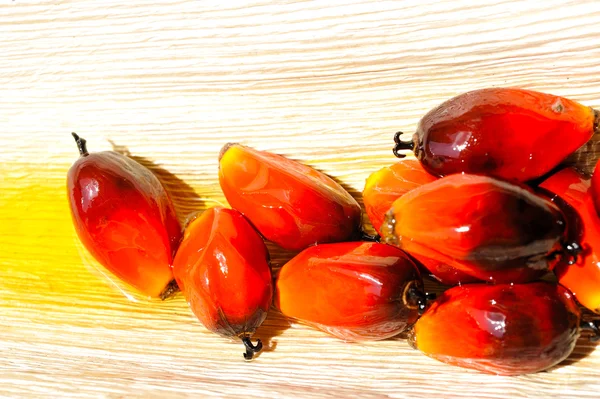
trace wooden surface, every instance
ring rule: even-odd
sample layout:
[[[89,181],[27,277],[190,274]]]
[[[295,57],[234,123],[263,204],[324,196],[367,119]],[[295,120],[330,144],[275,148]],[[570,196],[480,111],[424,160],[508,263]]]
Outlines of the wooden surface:
[[[390,148],[395,130],[412,131],[420,117],[433,106],[462,91],[489,86],[518,86],[567,96],[600,108],[600,1],[320,1],[240,2],[163,0],[159,1],[0,1],[0,397],[53,397],[257,397],[370,398],[399,397],[445,398],[465,395],[481,398],[521,397],[570,398],[597,397],[600,390],[600,350],[582,340],[569,361],[549,372],[515,378],[490,376],[447,366],[424,357],[400,339],[361,344],[346,344],[307,327],[290,324],[273,311],[258,333],[270,346],[254,363],[243,362],[241,346],[210,334],[195,320],[181,296],[162,303],[126,299],[118,289],[106,282],[77,243],[67,209],[64,175],[78,154],[69,132],[76,131],[88,139],[90,150],[115,149],[128,152],[153,169],[172,193],[180,216],[224,201],[217,183],[217,153],[224,142],[237,141],[288,155],[322,169],[359,192],[369,172],[395,161]],[[593,143],[573,159],[590,164],[596,159]],[[274,252],[276,267],[287,258],[282,252]]]

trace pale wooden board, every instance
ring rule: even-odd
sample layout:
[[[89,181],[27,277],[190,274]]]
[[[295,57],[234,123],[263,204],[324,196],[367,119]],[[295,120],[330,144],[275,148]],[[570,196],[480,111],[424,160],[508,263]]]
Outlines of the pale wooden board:
[[[273,312],[258,333],[272,347],[251,364],[242,361],[242,347],[209,333],[193,318],[181,296],[163,303],[131,302],[100,278],[92,263],[81,258],[66,206],[64,176],[77,151],[68,132],[75,130],[88,139],[90,150],[126,149],[155,170],[173,193],[180,216],[224,201],[216,180],[217,152],[227,141],[238,141],[303,160],[335,176],[352,189],[360,191],[369,172],[395,161],[390,151],[392,134],[397,130],[412,131],[420,117],[433,106],[462,91],[490,86],[519,86],[567,96],[600,108],[600,1],[328,1],[234,2],[212,1],[69,1],[1,0],[0,15],[0,397],[200,397],[425,397],[597,397],[600,387],[600,350],[582,341],[568,363],[546,373],[514,378],[490,376],[447,366],[424,357],[400,339],[349,345],[307,327],[290,324]],[[591,166],[597,157],[594,143],[573,158]],[[286,257],[277,251],[274,264],[280,265]]]

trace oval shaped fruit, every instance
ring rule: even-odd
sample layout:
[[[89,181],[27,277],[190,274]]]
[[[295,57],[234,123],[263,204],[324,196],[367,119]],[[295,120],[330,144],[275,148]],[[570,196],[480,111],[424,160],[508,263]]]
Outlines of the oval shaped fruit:
[[[347,243],[323,244],[307,248],[283,266],[277,279],[276,286],[275,304],[285,315],[305,322],[342,339],[350,341],[385,339],[399,334],[416,321],[419,313],[419,307],[424,308],[425,297],[421,278],[415,265],[401,250],[384,244],[361,242],[345,242]]]
[[[271,273],[268,261],[269,255],[263,240],[242,214],[235,210],[216,207],[207,210],[200,216],[190,221],[185,230],[183,239],[174,260],[173,271],[178,284],[193,312],[206,328],[224,337],[236,337],[241,339],[247,350],[244,356],[248,361],[263,347],[259,339],[255,347],[250,341],[250,337],[265,319],[272,300],[272,291]]]
[[[361,210],[356,200],[337,183],[322,173],[310,167],[282,156],[236,144],[227,144],[222,150],[220,156],[219,181],[226,198],[230,205],[245,215],[265,238],[288,250],[301,250],[312,244],[343,241],[347,240],[359,232],[361,221]]]
[[[539,186],[556,194],[568,204],[569,208],[563,211],[567,216],[567,223],[575,241],[579,241],[582,251],[575,258],[575,263],[559,262],[554,270],[560,283],[572,292],[579,303],[596,313],[600,313],[600,220],[596,212],[590,191],[590,179],[581,174],[573,168],[566,168],[549,177]],[[564,209],[565,205],[560,206]]]
[[[99,263],[122,280],[136,288],[146,295],[153,297],[165,297],[173,291],[171,283],[173,279],[171,265],[174,254],[181,237],[181,229],[169,196],[155,175],[145,167],[131,159],[118,153],[111,151],[88,153],[85,140],[73,133],[80,152],[80,157],[70,168],[67,177],[68,200],[75,229],[81,242]]]
[[[384,221],[386,213],[390,210],[394,201],[408,192],[427,183],[434,182],[437,178],[425,171],[417,159],[403,159],[389,167],[385,167],[370,175],[367,180],[363,192],[363,200],[366,212],[375,230],[381,235],[380,228]],[[457,284],[475,282],[480,280],[438,260],[415,254],[412,259],[433,278],[443,284],[452,286]]]
[[[463,174],[457,174],[445,177],[412,190],[394,202],[382,229],[386,242],[400,247],[412,255],[419,255],[438,260],[485,281],[500,283],[531,281],[546,273],[566,249],[562,247],[566,227],[560,210],[550,202],[521,187],[489,177]]]
[[[570,293],[561,286],[546,281],[526,284],[509,284],[493,285],[475,284],[456,287],[447,290],[435,301],[415,324],[412,339],[412,344],[426,355],[446,363],[498,375],[515,375],[533,373],[547,369],[566,359],[572,351],[580,334],[580,312]]]
[[[384,221],[387,213],[395,200],[413,189],[436,180],[437,178],[425,171],[418,160],[414,159],[403,159],[391,166],[383,168],[373,173],[367,178],[363,193],[363,200],[366,212],[375,230],[380,234],[380,228]]]
[[[524,182],[544,175],[590,139],[598,127],[600,112],[565,98],[528,90],[509,88],[489,88],[465,93],[448,100],[425,115],[421,120],[411,143],[402,143],[397,135],[395,153],[402,149],[412,149],[427,171],[438,176],[460,173],[483,174],[516,181]]]

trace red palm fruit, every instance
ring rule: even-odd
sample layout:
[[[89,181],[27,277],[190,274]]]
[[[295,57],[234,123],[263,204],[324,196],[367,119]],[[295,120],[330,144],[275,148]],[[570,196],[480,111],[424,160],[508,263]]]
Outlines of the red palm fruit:
[[[473,284],[451,288],[442,294],[427,310],[415,325],[411,339],[413,345],[426,355],[446,363],[498,375],[515,375],[533,373],[547,369],[566,359],[572,351],[580,334],[580,311],[570,293],[564,288],[553,283],[536,282],[527,284],[507,284],[495,285]]]
[[[482,280],[497,283],[514,283],[530,281],[539,277],[551,269],[562,254],[568,252],[568,248],[562,248],[566,229],[564,219],[559,209],[546,199],[537,196],[527,189],[486,176],[456,174],[442,178],[413,190],[395,201],[386,217],[382,232],[386,242],[400,247],[414,256],[424,256],[452,266]]]
[[[591,181],[591,194],[592,198],[597,214],[600,215],[600,160],[596,165]]]
[[[249,360],[263,347],[259,339],[255,347],[250,341],[250,337],[265,319],[272,300],[272,290],[271,273],[268,261],[269,255],[263,240],[242,214],[235,210],[216,207],[206,211],[200,216],[190,221],[185,230],[183,239],[175,258],[173,266],[174,275],[180,288],[194,313],[207,329],[225,337],[238,337],[246,347],[245,359]]]
[[[367,214],[376,231],[380,234],[380,228],[385,219],[385,215],[390,209],[394,201],[411,190],[438,179],[425,171],[417,159],[403,159],[391,166],[383,168],[368,177],[363,192],[363,200]],[[419,255],[413,255],[413,257],[431,277],[446,285],[452,285],[480,281],[480,280],[438,260]]]
[[[417,268],[407,255],[397,248],[379,243],[355,242],[324,244],[307,248],[282,267],[276,283],[275,304],[283,314],[307,323],[342,339],[350,341],[369,340],[380,340],[399,334],[416,321],[420,309],[424,307],[425,299],[422,282]]]
[[[348,240],[359,231],[361,222],[361,210],[356,200],[337,183],[322,173],[310,167],[276,154],[257,150],[237,144],[227,144],[222,150],[220,156],[219,181],[226,198],[230,205],[245,215],[265,238],[274,242],[284,249],[301,250],[313,244]]]
[[[80,158],[71,166],[67,176],[68,199],[75,229],[82,243],[98,262],[122,280],[136,288],[144,294],[153,297],[165,297],[173,291],[171,262],[181,237],[181,229],[169,196],[155,175],[145,167],[131,159],[118,153],[111,151],[88,153],[85,140],[73,133],[80,152]]]
[[[591,108],[561,97],[527,90],[508,88],[491,88],[468,92],[448,100],[425,115],[421,120],[411,143],[400,142],[400,133],[396,135],[395,155],[402,149],[413,149],[426,170],[434,175],[441,176],[457,173],[485,174],[508,180],[524,182],[544,175],[590,139],[598,126],[600,113]]]
[[[575,259],[574,265],[561,261],[554,270],[561,284],[570,290],[575,296],[579,303],[596,313],[600,313],[600,220],[596,212],[593,202],[593,193],[590,189],[590,180],[572,168],[567,168],[555,173],[539,186],[559,195],[552,200],[560,203],[561,198],[566,204],[560,205],[564,210],[571,233],[575,242],[580,241],[581,251]]]

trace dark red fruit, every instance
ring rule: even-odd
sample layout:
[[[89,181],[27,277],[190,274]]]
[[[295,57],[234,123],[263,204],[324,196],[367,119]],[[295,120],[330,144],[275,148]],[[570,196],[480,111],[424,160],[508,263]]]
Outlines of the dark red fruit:
[[[532,373],[548,369],[566,359],[572,351],[580,334],[580,311],[570,293],[562,287],[553,283],[537,282],[526,284],[515,284],[489,285],[477,284],[454,287],[445,292],[432,304],[415,325],[412,339],[414,346],[427,355],[443,362],[492,374],[513,375]]]
[[[562,97],[526,90],[510,88],[492,88],[473,91],[452,98],[431,111],[422,118],[411,143],[402,142],[397,134],[395,153],[402,149],[414,149],[416,157],[420,160],[427,171],[438,176],[460,173],[483,174],[516,181],[524,182],[541,176],[553,169],[570,154],[587,142],[597,129],[600,113],[588,107]]]

